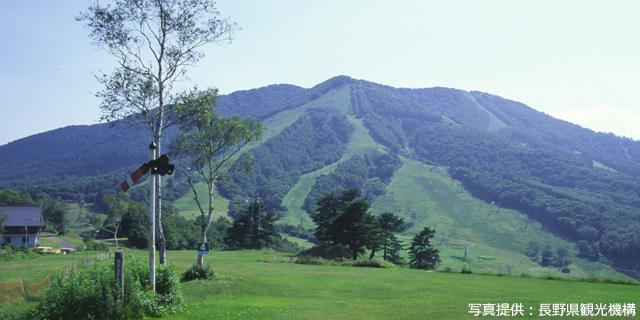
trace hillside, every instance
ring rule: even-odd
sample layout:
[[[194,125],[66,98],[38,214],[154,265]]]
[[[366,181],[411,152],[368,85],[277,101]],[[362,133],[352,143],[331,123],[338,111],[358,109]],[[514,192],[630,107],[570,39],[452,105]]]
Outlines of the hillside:
[[[402,216],[409,225],[408,236],[424,226],[437,226],[438,231],[457,238],[525,252],[530,240],[569,248],[583,261],[597,260],[634,271],[640,261],[640,213],[640,166],[640,142],[610,134],[598,133],[551,117],[520,103],[489,94],[444,88],[410,89],[395,88],[340,75],[308,89],[287,85],[275,85],[221,96],[220,111],[223,115],[235,113],[260,117],[268,128],[263,141],[251,150],[256,160],[255,175],[235,174],[232,180],[219,185],[220,194],[229,201],[228,212],[233,218],[245,205],[246,197],[261,197],[269,210],[277,213],[281,223],[310,225],[309,214],[318,195],[351,187],[361,188],[377,214],[390,211]],[[22,139],[0,147],[0,154],[12,154],[0,162],[12,170],[0,172],[0,188],[17,187],[32,193],[45,192],[55,196],[83,198],[91,203],[107,188],[115,192],[127,173],[146,160],[148,133],[121,126],[114,130],[102,125],[64,128]],[[168,180],[166,200],[175,201],[176,209],[191,210],[185,203],[188,190],[178,176]],[[137,200],[146,200],[145,188],[134,188]],[[51,156],[40,159],[42,145]]]

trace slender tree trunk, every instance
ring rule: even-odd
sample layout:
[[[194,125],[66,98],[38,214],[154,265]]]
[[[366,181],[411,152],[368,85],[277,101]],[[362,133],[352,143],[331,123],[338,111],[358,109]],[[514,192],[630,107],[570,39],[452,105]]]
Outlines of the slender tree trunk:
[[[206,240],[206,235],[211,223],[212,219],[212,212],[214,208],[213,205],[213,183],[208,184],[209,190],[209,199],[208,216],[206,217],[198,202],[198,206],[200,207],[203,220],[203,224],[201,226],[201,231],[200,242],[205,244]],[[199,255],[197,261],[197,265],[204,265],[204,255]]]
[[[355,243],[352,246],[353,256],[353,260],[357,260],[358,249]]]
[[[161,190],[161,176],[156,174],[156,195],[157,199],[156,206],[156,225],[157,240],[159,243],[159,263],[165,265],[167,264],[166,257],[166,241],[163,230],[161,221],[162,223]],[[156,139],[157,151],[158,157],[161,153],[161,144],[162,118],[159,118],[157,125],[157,137]]]
[[[205,243],[206,241],[206,226],[203,224],[201,227],[201,232],[200,241],[201,243]],[[197,259],[197,263],[199,266],[203,266],[204,264],[204,255],[198,255]]]
[[[385,237],[383,251],[383,260],[387,261],[387,253],[388,243],[387,244],[388,237],[387,239],[385,235]]]
[[[157,175],[157,191],[156,189],[157,195],[156,219],[157,227],[157,238],[159,242],[159,263],[165,265],[167,264],[166,259],[166,241],[163,230],[162,224],[162,217],[161,196],[160,177],[161,176]]]

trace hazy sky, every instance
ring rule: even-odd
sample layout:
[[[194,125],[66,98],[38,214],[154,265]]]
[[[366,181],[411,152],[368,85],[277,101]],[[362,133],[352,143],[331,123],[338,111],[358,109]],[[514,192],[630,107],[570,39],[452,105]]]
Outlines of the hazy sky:
[[[338,74],[396,87],[424,88],[437,86],[487,92],[524,103],[537,110],[593,129],[640,139],[640,1],[371,1],[338,0],[308,1],[220,0],[217,8],[242,28],[231,45],[205,47],[205,57],[198,67],[190,70],[192,82],[183,86],[218,87],[223,94],[279,83],[287,83],[309,88]],[[92,94],[102,89],[92,75],[113,70],[115,59],[91,46],[85,26],[73,18],[91,2],[76,0],[41,1],[1,1],[0,7],[0,145],[27,136],[65,126],[96,123],[100,115],[98,99]]]

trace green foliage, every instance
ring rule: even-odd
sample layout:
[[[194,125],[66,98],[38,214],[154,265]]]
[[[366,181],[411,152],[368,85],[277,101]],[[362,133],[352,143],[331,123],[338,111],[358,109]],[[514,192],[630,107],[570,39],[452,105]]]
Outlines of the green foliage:
[[[213,209],[213,194],[216,182],[230,179],[231,172],[240,172],[250,175],[254,157],[249,152],[242,150],[250,143],[261,140],[262,134],[266,129],[260,121],[250,117],[242,118],[237,115],[224,117],[217,114],[216,109],[217,90],[199,91],[195,90],[180,96],[179,103],[190,107],[186,109],[199,109],[192,117],[185,117],[180,127],[183,133],[178,136],[171,144],[172,154],[189,157],[191,167],[205,183],[208,190],[208,194],[198,194],[190,176],[187,172],[183,171],[192,190],[200,212],[200,241],[204,241],[212,219]],[[208,203],[208,207],[203,207],[204,203]],[[271,233],[269,228],[266,233]],[[266,237],[267,241],[271,235]],[[203,259],[199,257],[199,262]]]
[[[640,188],[640,179],[592,168],[573,156],[560,155],[540,149],[536,150],[529,149],[487,132],[470,127],[441,124],[426,124],[419,127],[409,139],[417,157],[423,162],[451,166],[450,172],[454,178],[462,182],[467,190],[488,202],[493,201],[507,207],[520,210],[563,235],[598,243],[599,251],[621,264],[633,265],[633,261],[640,259],[640,243],[633,230],[640,228],[639,216],[640,202],[635,194]]]
[[[531,256],[537,256],[540,251],[540,244],[537,242],[533,240],[530,240],[528,244],[528,255]]]
[[[59,199],[55,199],[47,197],[40,202],[43,217],[45,221],[46,230],[55,232],[62,233],[64,228],[65,208],[63,203]]]
[[[369,133],[375,141],[390,148],[391,153],[396,154],[404,150],[407,142],[407,139],[404,132],[398,123],[398,120],[392,116],[388,117],[383,117],[372,114],[367,114],[364,118],[364,125],[369,129]]]
[[[337,264],[333,261],[332,261],[318,257],[309,256],[303,255],[305,256],[298,256],[294,263],[298,264],[315,265],[335,265]]]
[[[326,194],[332,192],[337,193],[344,189],[355,188],[362,190],[362,193],[369,202],[373,202],[378,196],[384,194],[386,185],[390,182],[393,175],[402,165],[402,161],[397,156],[375,152],[371,154],[365,154],[364,156],[356,155],[338,165],[335,171],[327,175],[322,175],[317,178],[315,184],[307,196],[303,207],[309,214],[313,213],[315,203],[317,199]]]
[[[316,202],[316,208],[315,213],[311,216],[313,220],[318,226],[315,235],[319,240],[328,241],[334,244],[344,245],[351,250],[351,256],[353,260],[357,260],[358,254],[364,252],[364,248],[371,248],[375,246],[377,233],[379,233],[378,224],[374,216],[368,212],[369,205],[365,199],[359,198],[361,194],[359,189],[354,188],[342,191],[342,195],[338,198],[334,193],[329,193],[320,198]]]
[[[401,241],[397,238],[396,234],[404,232],[406,229],[403,219],[390,212],[386,212],[376,217],[379,227],[382,231],[380,234],[379,246],[383,251],[383,259],[387,261],[394,261],[401,264],[401,261],[396,248],[401,249],[402,245]],[[389,253],[389,258],[387,255]]]
[[[285,239],[282,239],[278,233],[275,225],[276,217],[274,212],[263,213],[264,207],[260,202],[254,201],[247,207],[242,215],[234,221],[231,227],[227,229],[227,233],[224,239],[225,243],[229,246],[237,249],[246,248],[255,248],[259,249],[264,247],[279,248],[288,252],[299,253],[299,247]]]
[[[281,132],[258,147],[253,148],[250,152],[255,160],[254,174],[248,175],[238,172],[234,172],[233,179],[219,184],[220,193],[228,199],[231,199],[230,208],[237,210],[230,213],[234,217],[238,217],[244,209],[243,204],[247,196],[254,197],[258,195],[264,200],[267,207],[275,211],[282,211],[286,209],[281,206],[282,200],[301,175],[315,171],[340,159],[344,153],[351,134],[354,129],[345,116],[333,110],[311,110]]]
[[[151,292],[148,282],[148,266],[144,261],[127,258],[125,262],[125,278],[124,297],[120,298],[120,288],[114,279],[114,272],[110,264],[100,264],[73,273],[68,277],[62,277],[52,283],[50,288],[46,290],[41,303],[24,315],[24,319],[84,319],[88,317],[92,319],[141,319],[147,316],[159,316],[173,314],[182,310],[183,299],[179,282],[171,266],[158,265],[156,271],[156,293]]]
[[[11,189],[0,190],[0,205],[15,205],[22,204],[22,199],[18,191]]]
[[[298,254],[298,256],[307,256],[322,257],[326,259],[335,259],[347,257],[351,256],[351,253],[347,247],[341,245],[337,245],[325,243],[323,244],[317,245],[305,250]]]
[[[285,237],[277,236],[279,237],[274,237],[272,242],[267,247],[278,252],[284,252],[294,254],[298,254],[302,250],[298,243],[289,240]]]
[[[91,234],[87,233],[86,232],[83,236],[83,240],[84,248],[83,246],[79,246],[80,249],[84,251],[108,251],[109,249],[106,243],[93,240],[91,237]]]
[[[434,238],[435,231],[427,227],[423,227],[425,228],[412,239],[409,249],[410,264],[412,268],[423,269],[434,269],[436,262],[436,257],[439,252],[439,249],[434,249],[432,244],[430,244],[430,239]]]
[[[276,229],[278,233],[282,233],[298,238],[307,240],[312,243],[318,242],[314,235],[314,229],[305,228],[299,225],[293,226],[295,225],[277,224]]]
[[[210,265],[205,264],[201,265],[194,263],[191,267],[186,270],[182,275],[181,280],[183,282],[202,279],[203,280],[212,280],[216,278],[216,274]]]
[[[548,244],[544,246],[541,252],[541,265],[545,266],[551,263],[552,258],[553,260],[554,254],[550,245]]]
[[[237,91],[220,97],[218,110],[221,115],[232,115],[236,114],[242,117],[256,117],[265,118],[263,115],[267,114],[277,109],[290,100],[304,93],[305,89],[293,85],[285,84],[273,84],[265,87],[243,91]]]
[[[0,261],[11,261],[26,260],[36,258],[41,254],[32,251],[32,248],[22,245],[9,245],[3,247],[0,251]]]

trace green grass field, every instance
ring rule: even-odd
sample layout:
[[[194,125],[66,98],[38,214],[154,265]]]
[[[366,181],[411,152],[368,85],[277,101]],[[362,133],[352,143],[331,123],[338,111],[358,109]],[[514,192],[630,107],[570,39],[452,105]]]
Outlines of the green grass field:
[[[409,269],[386,269],[339,266],[300,265],[292,263],[280,263],[264,262],[267,257],[288,257],[287,254],[257,251],[213,251],[204,261],[214,267],[219,276],[225,276],[222,281],[212,282],[196,281],[182,284],[188,312],[166,318],[172,319],[472,319],[469,304],[520,303],[525,311],[521,317],[538,318],[540,304],[599,303],[629,303],[640,304],[640,286],[634,285],[564,281],[479,274],[468,274],[437,272]],[[26,277],[25,273],[33,274],[37,278],[49,274],[83,256],[72,255],[68,256],[49,256],[27,261],[0,263],[0,273],[6,282],[18,276]],[[196,261],[195,251],[168,251],[168,261],[173,264],[178,272],[182,272]],[[22,303],[5,305],[0,307],[19,309],[26,305]],[[146,259],[146,254],[138,252],[136,258]],[[24,268],[35,263],[41,267]],[[606,318],[592,316],[588,319],[599,319]]]

